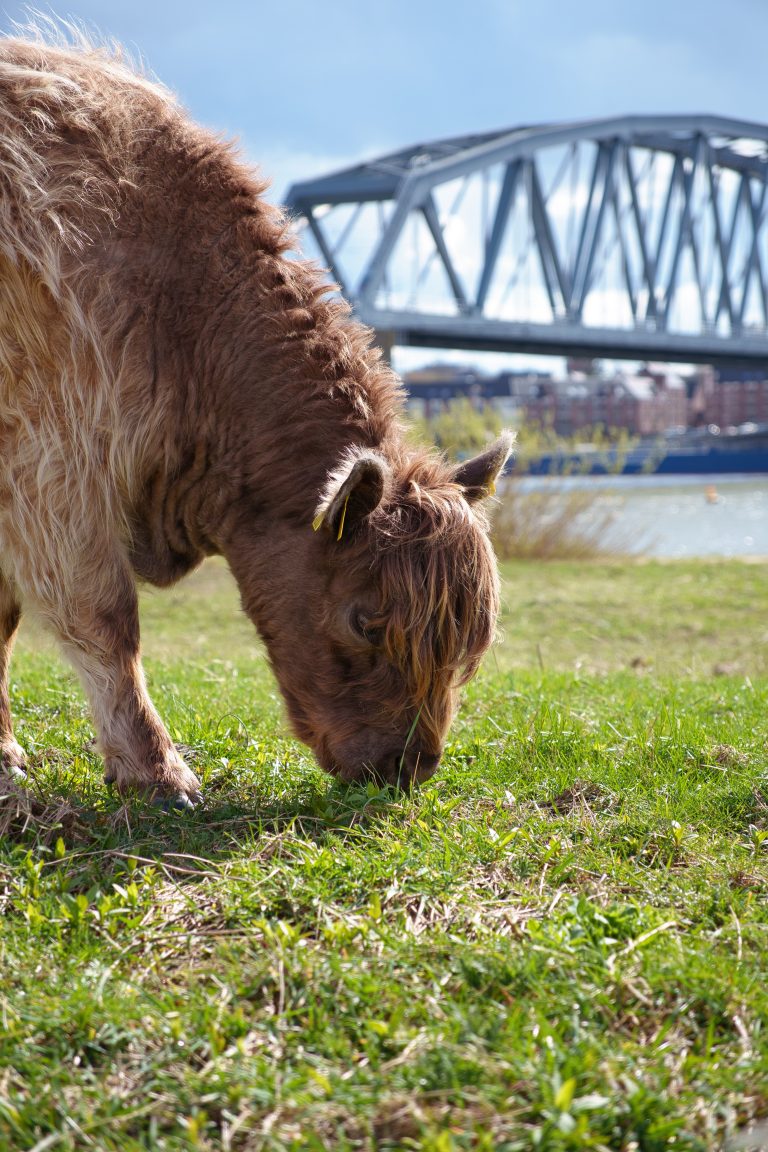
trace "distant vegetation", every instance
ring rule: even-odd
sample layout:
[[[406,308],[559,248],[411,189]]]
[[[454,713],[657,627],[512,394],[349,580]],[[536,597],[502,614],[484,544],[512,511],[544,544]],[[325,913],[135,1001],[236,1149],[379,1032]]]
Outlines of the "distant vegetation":
[[[415,437],[422,441],[435,444],[454,459],[470,456],[482,450],[504,428],[504,421],[497,409],[490,405],[476,406],[468,398],[459,398],[448,403],[438,412],[428,417],[415,417],[411,421]]]
[[[492,538],[497,555],[503,559],[576,560],[606,559],[629,551],[629,541],[624,540],[617,526],[615,505],[606,503],[603,491],[580,488],[568,489],[555,485],[526,490],[517,477],[512,476],[499,484],[497,505],[492,512]]]

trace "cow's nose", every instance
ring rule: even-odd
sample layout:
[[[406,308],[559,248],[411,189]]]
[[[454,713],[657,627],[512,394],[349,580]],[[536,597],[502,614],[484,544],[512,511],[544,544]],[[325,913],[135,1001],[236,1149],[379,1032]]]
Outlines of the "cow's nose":
[[[382,757],[373,767],[374,776],[383,783],[397,786],[405,790],[409,789],[412,785],[422,783],[432,776],[440,763],[441,753],[429,753],[422,750],[408,750]]]

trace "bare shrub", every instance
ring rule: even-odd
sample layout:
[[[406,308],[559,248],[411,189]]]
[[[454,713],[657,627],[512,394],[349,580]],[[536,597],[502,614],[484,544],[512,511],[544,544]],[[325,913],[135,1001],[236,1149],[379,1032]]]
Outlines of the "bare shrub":
[[[620,501],[602,486],[589,486],[580,466],[580,451],[586,441],[606,473],[620,473],[634,441],[624,430],[587,429],[572,437],[559,436],[549,424],[523,423],[517,427],[514,471],[499,484],[497,507],[493,513],[492,538],[496,552],[500,559],[589,559],[614,558],[632,551],[630,532],[617,523],[621,512]],[[431,441],[451,456],[462,458],[480,450],[497,434],[503,422],[500,414],[490,404],[478,405],[463,397],[449,402],[428,418],[422,417],[411,420],[411,434],[415,442]],[[552,459],[551,475],[531,480],[524,475],[530,464],[546,456]]]
[[[499,485],[499,500],[492,519],[492,541],[500,559],[568,559],[572,560],[614,558],[630,551],[629,529],[623,530],[617,523],[621,505],[603,488],[587,487],[571,487],[556,479],[540,482],[532,486],[520,477],[509,477]]]

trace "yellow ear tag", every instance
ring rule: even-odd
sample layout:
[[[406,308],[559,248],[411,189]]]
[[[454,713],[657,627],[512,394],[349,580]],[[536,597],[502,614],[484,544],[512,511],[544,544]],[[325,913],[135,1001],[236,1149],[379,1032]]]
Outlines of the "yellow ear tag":
[[[494,480],[491,480],[487,486],[487,492],[489,496],[495,495],[496,491],[496,484]]]
[[[341,518],[337,535],[337,542],[341,540],[343,532],[347,508],[349,497],[349,493],[345,500]]]
[[[312,527],[315,532],[319,530],[322,525],[324,518],[324,512],[320,512],[315,518],[312,523]]]

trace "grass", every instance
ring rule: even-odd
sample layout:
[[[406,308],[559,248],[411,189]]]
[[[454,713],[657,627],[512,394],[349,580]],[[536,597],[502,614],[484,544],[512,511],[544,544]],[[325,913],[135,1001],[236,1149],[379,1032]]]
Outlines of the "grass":
[[[765,977],[768,930],[768,620],[765,566],[733,562],[663,564],[505,564],[505,637],[467,693],[438,777],[412,796],[334,785],[284,732],[277,693],[225,570],[212,563],[174,592],[146,597],[143,614],[149,685],[175,737],[187,746],[205,783],[206,806],[193,814],[165,816],[137,805],[123,806],[103,785],[84,702],[69,673],[31,631],[14,659],[13,699],[19,737],[32,754],[34,804],[15,806],[0,851],[0,1149],[431,1149],[720,1149],[768,1115],[768,988]]]

